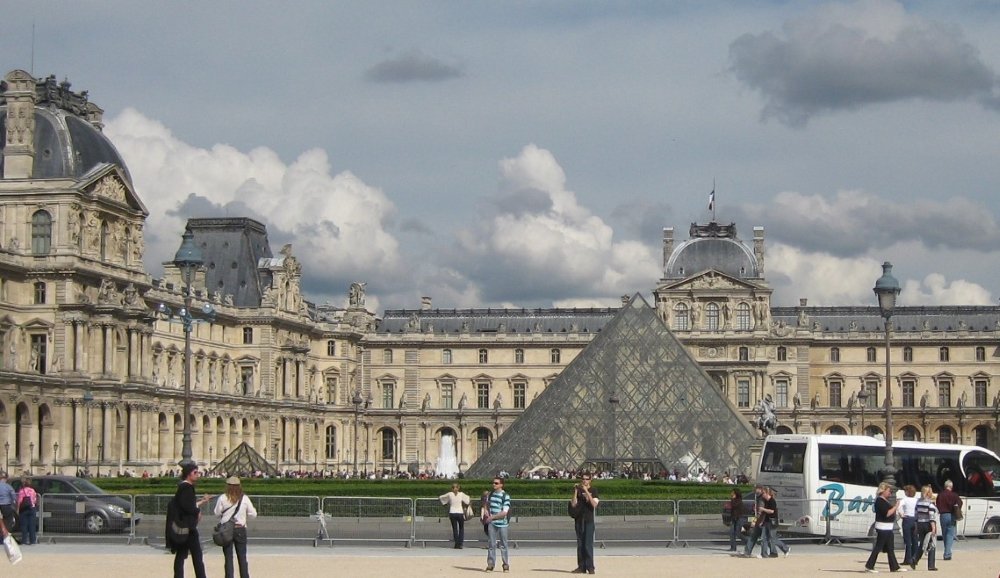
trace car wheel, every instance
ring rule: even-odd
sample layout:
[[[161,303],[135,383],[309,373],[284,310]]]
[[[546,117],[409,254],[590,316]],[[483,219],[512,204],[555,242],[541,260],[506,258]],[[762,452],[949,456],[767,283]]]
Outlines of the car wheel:
[[[85,529],[88,533],[97,534],[104,532],[108,529],[108,521],[100,512],[91,512],[86,515],[84,521],[85,525]]]

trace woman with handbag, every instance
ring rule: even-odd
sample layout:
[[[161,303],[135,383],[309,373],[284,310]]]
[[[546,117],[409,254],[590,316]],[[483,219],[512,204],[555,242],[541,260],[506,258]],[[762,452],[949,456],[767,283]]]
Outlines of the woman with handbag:
[[[459,483],[453,483],[451,489],[451,491],[439,497],[441,504],[448,506],[448,514],[452,529],[454,545],[454,549],[462,549],[464,541],[464,522],[466,518],[467,512],[470,507],[470,497],[462,491]]]
[[[250,578],[247,559],[247,522],[248,518],[257,516],[257,512],[249,497],[244,494],[240,479],[234,476],[226,479],[226,492],[220,496],[215,505],[214,512],[219,518],[219,523],[224,524],[231,521],[234,525],[233,529],[232,540],[222,546],[225,559],[225,578],[234,578],[233,554],[235,549],[241,578]]]
[[[32,486],[31,479],[27,477],[23,477],[21,481],[21,487],[17,495],[17,506],[20,526],[22,534],[21,545],[33,545],[38,543],[37,538],[37,527],[38,495]]]

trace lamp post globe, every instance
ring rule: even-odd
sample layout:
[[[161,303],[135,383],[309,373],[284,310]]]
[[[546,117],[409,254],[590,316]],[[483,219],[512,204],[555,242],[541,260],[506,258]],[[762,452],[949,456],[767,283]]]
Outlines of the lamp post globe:
[[[886,381],[885,412],[886,419],[885,428],[885,468],[883,474],[883,481],[895,487],[894,470],[894,461],[892,443],[893,433],[891,372],[890,351],[891,325],[890,320],[894,312],[896,301],[901,289],[897,279],[892,274],[892,264],[887,261],[882,264],[883,274],[876,282],[873,290],[877,297],[881,317],[885,320],[885,360],[886,366],[885,377]]]
[[[180,312],[184,331],[185,355],[184,380],[182,452],[182,458],[179,463],[181,467],[190,464],[194,464],[192,446],[191,413],[191,332],[193,321],[191,315],[192,293],[192,284],[196,270],[203,264],[202,253],[194,241],[191,229],[187,228],[182,236],[182,243],[175,256],[173,263],[181,273],[184,284],[184,310]]]

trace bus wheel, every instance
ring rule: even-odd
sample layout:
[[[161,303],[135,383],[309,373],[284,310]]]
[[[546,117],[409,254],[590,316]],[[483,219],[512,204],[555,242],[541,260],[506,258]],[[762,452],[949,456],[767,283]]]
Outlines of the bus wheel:
[[[1000,535],[1000,519],[994,518],[988,521],[984,526],[983,533],[983,538],[990,539],[997,539]]]

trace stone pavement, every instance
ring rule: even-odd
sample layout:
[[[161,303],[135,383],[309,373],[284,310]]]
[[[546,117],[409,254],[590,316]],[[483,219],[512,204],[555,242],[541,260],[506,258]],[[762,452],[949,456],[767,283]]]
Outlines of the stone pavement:
[[[844,545],[793,544],[789,558],[769,559],[745,559],[730,556],[726,549],[717,545],[666,548],[617,546],[597,550],[597,575],[611,577],[678,576],[690,577],[831,576],[862,573],[871,545],[857,543]],[[250,544],[250,568],[253,578],[316,577],[369,577],[416,576],[467,577],[484,575],[485,550],[480,547],[455,550],[441,546],[422,548],[351,546],[318,547]],[[0,575],[30,578],[123,578],[127,577],[168,578],[172,577],[172,554],[146,545],[78,544],[41,544],[23,549],[25,559],[13,568],[0,560]],[[997,541],[972,539],[957,543],[953,561],[938,561],[939,572],[926,574],[926,565],[917,569],[919,573],[937,578],[952,576],[994,578],[1000,569],[1000,545]],[[575,566],[575,549],[568,545],[563,547],[524,547],[511,550],[511,570],[508,576],[537,577],[567,575]],[[223,576],[223,559],[220,548],[205,544],[207,569],[209,578]],[[883,555],[877,568],[884,574],[889,571]],[[188,561],[186,576],[194,576]],[[503,573],[498,571],[490,575],[500,577]]]

